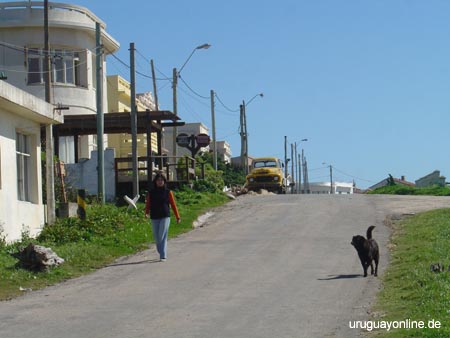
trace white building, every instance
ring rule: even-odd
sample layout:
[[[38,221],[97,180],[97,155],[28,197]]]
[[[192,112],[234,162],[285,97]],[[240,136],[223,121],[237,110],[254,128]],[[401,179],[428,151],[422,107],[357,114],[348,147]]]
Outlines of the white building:
[[[41,136],[41,125],[53,124],[62,122],[62,117],[54,113],[53,106],[38,98],[15,87],[3,81],[0,81],[0,210],[0,237],[6,236],[8,242],[21,239],[22,231],[29,231],[31,236],[36,235],[42,228],[45,222],[44,208],[42,198],[41,146],[40,140]]]
[[[70,108],[62,112],[68,115],[87,114],[96,114],[96,46],[95,29],[97,21],[101,27],[101,37],[105,55],[113,53],[119,49],[119,43],[115,40],[105,31],[106,24],[86,8],[68,4],[49,2],[49,39],[52,64],[52,90],[53,98],[52,103]],[[44,72],[44,11],[43,2],[23,1],[19,2],[0,2],[0,67],[0,71],[7,75],[7,82],[40,98],[45,99]],[[75,142],[73,137],[60,138],[60,159],[69,163],[73,162],[75,157],[73,151]],[[78,139],[79,158],[89,158],[91,150],[96,149],[96,142],[93,136],[83,136]],[[106,88],[106,63],[103,59],[102,67],[103,75],[103,88]],[[106,89],[103,93],[103,111],[107,111]]]
[[[226,163],[231,163],[231,155],[232,157],[231,147],[229,143],[225,141],[216,141],[217,153],[219,158]]]
[[[354,192],[354,185],[353,183],[345,182],[337,182],[333,181],[332,190],[332,194],[353,194]],[[330,194],[330,182],[313,182],[309,183],[309,189],[311,194]]]

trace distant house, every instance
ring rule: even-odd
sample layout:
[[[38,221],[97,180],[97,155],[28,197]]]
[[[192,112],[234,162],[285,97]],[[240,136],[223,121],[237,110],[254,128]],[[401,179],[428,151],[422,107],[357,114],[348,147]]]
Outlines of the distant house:
[[[415,187],[415,184],[406,180],[405,176],[401,176],[401,178],[392,178],[395,184],[413,187]],[[368,188],[368,190],[372,190],[389,185],[389,183],[390,177],[388,177],[383,180]]]
[[[216,143],[218,156],[220,159],[226,163],[231,163],[231,157],[232,153],[231,152],[231,148],[227,141],[217,141]]]
[[[119,75],[112,75],[107,77],[107,81],[108,113],[123,112],[131,112],[131,87],[130,83]],[[120,158],[131,157],[132,153],[132,135],[125,133],[121,133],[119,134],[112,134],[108,135],[108,146],[115,149],[115,156]],[[154,101],[151,93],[136,94],[136,105],[137,111],[156,110]],[[137,134],[137,156],[147,156],[147,139],[146,134]],[[158,148],[157,133],[152,133],[151,137],[152,147],[155,153]]]
[[[436,170],[431,173],[415,181],[416,187],[422,188],[423,187],[427,187],[435,185],[442,187],[446,186],[446,179],[445,177],[440,175],[440,171]]]
[[[35,236],[42,228],[45,222],[45,217],[42,193],[41,146],[41,126],[45,125],[61,123],[64,117],[54,113],[54,106],[28,93],[5,82],[0,80],[0,212],[0,236],[5,236],[7,241],[10,242],[21,239],[22,231],[28,231],[31,236]]]

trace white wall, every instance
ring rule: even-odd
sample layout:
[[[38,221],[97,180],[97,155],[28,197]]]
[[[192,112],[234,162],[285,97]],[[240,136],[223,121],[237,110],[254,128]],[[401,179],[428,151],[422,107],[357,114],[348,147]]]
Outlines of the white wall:
[[[0,223],[3,232],[0,236],[5,236],[8,242],[20,239],[23,230],[29,231],[31,236],[36,235],[42,228],[44,224],[44,207],[42,201],[42,177],[41,166],[40,125],[52,122],[59,122],[63,119],[52,120],[53,106],[0,80],[0,203]],[[30,201],[19,201],[17,183],[16,138],[17,132],[27,135],[30,140],[30,156],[29,183]]]
[[[353,194],[353,184],[348,182],[334,182],[333,180],[333,194]],[[310,183],[310,190],[312,194],[330,194],[330,182],[314,182]]]
[[[93,151],[91,155],[90,159],[83,159],[79,161],[79,163],[66,164],[65,168],[67,173],[66,186],[67,189],[72,189],[76,190],[81,189],[85,189],[88,195],[98,195],[98,173],[97,168],[98,166],[97,151]],[[115,184],[115,156],[114,149],[110,148],[106,148],[104,154],[105,178],[105,199],[108,201],[114,201],[116,193]]]

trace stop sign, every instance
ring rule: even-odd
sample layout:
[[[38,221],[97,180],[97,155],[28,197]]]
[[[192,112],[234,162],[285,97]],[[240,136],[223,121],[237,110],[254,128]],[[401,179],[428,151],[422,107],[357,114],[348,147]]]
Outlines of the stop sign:
[[[197,145],[201,147],[205,147],[209,145],[210,143],[210,139],[209,135],[205,134],[198,134],[196,137]]]

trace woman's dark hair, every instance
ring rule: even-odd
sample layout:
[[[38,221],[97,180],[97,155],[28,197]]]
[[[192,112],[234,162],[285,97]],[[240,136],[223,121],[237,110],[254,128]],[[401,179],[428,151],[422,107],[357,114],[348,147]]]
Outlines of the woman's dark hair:
[[[167,181],[167,180],[164,174],[160,173],[157,173],[154,178],[152,182],[153,184],[153,188],[157,188],[156,181],[161,178],[164,180],[164,188],[166,187]]]

